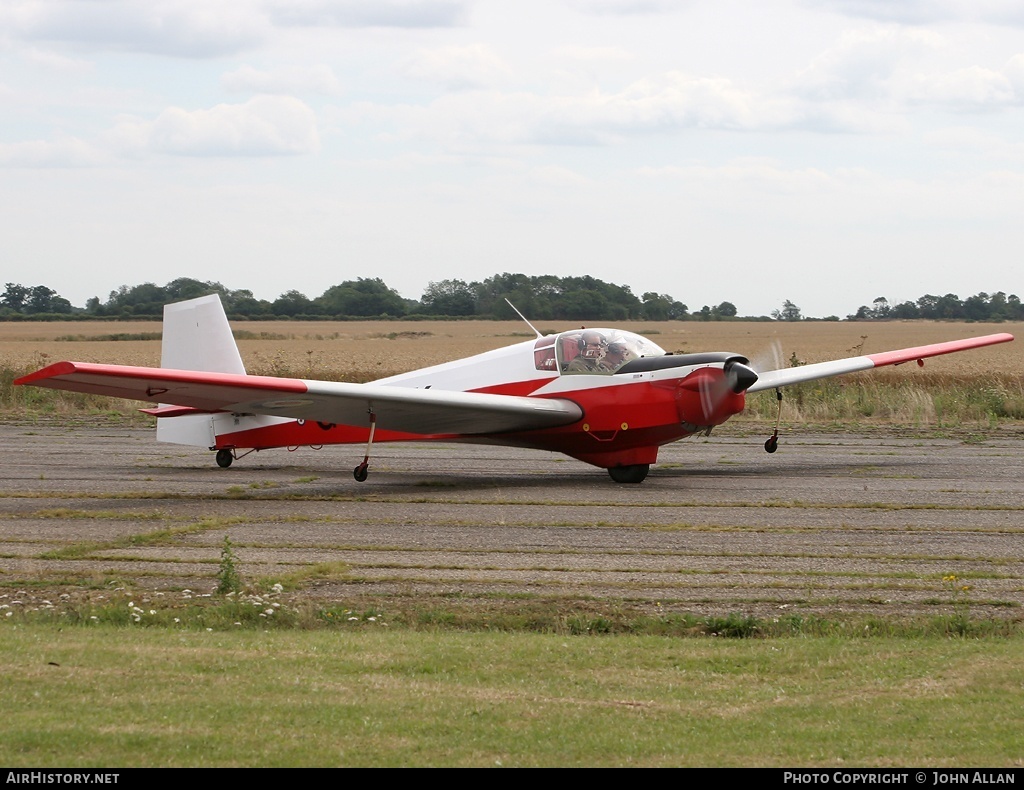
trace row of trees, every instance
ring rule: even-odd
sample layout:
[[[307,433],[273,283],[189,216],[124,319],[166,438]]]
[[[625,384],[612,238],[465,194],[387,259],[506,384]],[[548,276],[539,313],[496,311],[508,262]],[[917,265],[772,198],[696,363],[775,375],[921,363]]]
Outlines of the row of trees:
[[[892,306],[884,296],[876,298],[871,307],[864,305],[847,318],[852,320],[935,319],[980,321],[984,322],[1017,321],[1024,320],[1024,311],[1018,296],[1000,291],[992,294],[982,292],[963,300],[953,293],[940,296],[928,294],[921,297],[914,302],[906,301]]]
[[[504,273],[476,283],[452,279],[430,283],[419,301],[406,299],[379,278],[360,278],[329,287],[322,295],[312,298],[292,289],[272,301],[256,299],[250,289],[231,290],[219,283],[180,278],[161,286],[151,283],[120,287],[103,301],[93,296],[83,308],[74,308],[43,285],[32,288],[9,282],[0,300],[0,318],[80,315],[89,317],[136,318],[161,316],[163,304],[217,292],[230,316],[254,318],[331,318],[422,317],[515,318],[507,299],[532,320],[681,320],[691,317],[686,305],[667,294],[648,292],[637,298],[627,286],[606,283],[593,277],[532,276]],[[705,306],[693,316],[710,320],[736,316],[736,307],[727,301],[715,307]],[[33,300],[30,294],[49,292],[57,298]]]
[[[119,287],[102,302],[97,296],[88,300],[84,308],[76,308],[50,287],[7,283],[0,299],[0,320],[74,316],[104,318],[158,318],[165,304],[211,293],[219,293],[229,315],[238,318],[265,319],[281,318],[308,319],[435,317],[514,318],[510,301],[531,320],[615,321],[632,320],[725,320],[738,318],[736,306],[728,301],[693,311],[667,293],[646,292],[637,298],[627,286],[607,283],[592,277],[533,276],[505,273],[477,282],[449,279],[429,283],[420,300],[406,299],[379,278],[360,278],[336,284],[314,299],[292,289],[272,301],[256,299],[250,289],[231,290],[218,283],[180,277],[162,286],[151,283]],[[847,320],[938,319],[986,321],[1024,321],[1024,308],[1016,295],[982,293],[963,300],[953,294],[942,296],[928,295],[892,306],[884,296],[848,315]],[[807,320],[798,306],[788,300],[769,317],[782,321]],[[768,320],[769,316],[747,318]],[[823,320],[840,320],[835,315]]]
[[[46,286],[41,285],[29,287],[13,283],[7,283],[4,294],[0,298],[0,316],[5,311],[9,313],[23,315],[62,314],[71,314],[74,309],[69,301],[58,295],[56,291]]]

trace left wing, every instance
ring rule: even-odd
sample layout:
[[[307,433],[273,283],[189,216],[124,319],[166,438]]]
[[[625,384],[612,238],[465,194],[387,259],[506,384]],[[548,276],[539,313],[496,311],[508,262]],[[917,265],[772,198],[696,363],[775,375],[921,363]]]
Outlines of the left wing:
[[[570,424],[582,418],[581,407],[567,399],[416,389],[396,386],[317,381],[236,374],[72,362],[59,362],[15,380],[14,384],[39,386],[171,405],[197,411],[271,415],[353,426],[368,426],[370,412],[375,413],[377,428],[424,435],[443,434],[478,434],[537,429]],[[158,408],[157,415],[187,412]]]
[[[758,381],[746,390],[750,393],[884,366],[901,364],[913,361],[921,361],[926,358],[1012,341],[1013,335],[1006,333],[995,334],[904,349],[759,373]]]

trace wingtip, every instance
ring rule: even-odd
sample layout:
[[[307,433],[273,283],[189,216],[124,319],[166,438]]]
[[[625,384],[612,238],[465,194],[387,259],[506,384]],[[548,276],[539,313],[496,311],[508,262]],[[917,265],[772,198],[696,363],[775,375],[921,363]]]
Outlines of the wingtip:
[[[13,381],[13,385],[28,385],[38,381],[72,373],[77,369],[77,363],[69,361],[60,361],[18,378]]]

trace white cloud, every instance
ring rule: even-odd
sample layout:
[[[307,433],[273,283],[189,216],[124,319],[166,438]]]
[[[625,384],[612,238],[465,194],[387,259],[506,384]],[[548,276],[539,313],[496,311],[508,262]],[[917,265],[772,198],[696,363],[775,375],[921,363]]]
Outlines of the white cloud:
[[[221,75],[221,85],[230,92],[243,92],[292,95],[313,94],[336,96],[342,94],[342,86],[330,66],[322,64],[308,67],[286,66],[271,70],[259,70],[247,65]]]
[[[395,124],[399,137],[430,139],[449,145],[491,143],[579,145],[609,145],[637,135],[673,134],[686,130],[774,131],[796,128],[867,131],[893,131],[894,121],[863,110],[846,112],[842,107],[828,108],[806,105],[790,98],[748,88],[723,77],[701,77],[675,72],[638,80],[616,92],[589,91],[548,95],[526,92],[477,91],[443,95],[426,106],[374,106],[363,104],[350,108],[349,117]]]
[[[917,75],[907,88],[907,99],[924,103],[941,104],[965,109],[1002,106],[1019,103],[1019,99],[1009,79],[1000,72],[978,66],[973,66],[941,74],[935,75]]]
[[[556,57],[572,61],[583,62],[620,62],[632,60],[634,56],[622,46],[593,46],[565,45],[557,47],[553,52]]]
[[[941,48],[943,41],[941,37],[931,32],[886,26],[846,31],[837,43],[817,57],[796,78],[795,89],[809,100],[882,99],[889,97],[893,75],[904,61],[926,51]]]
[[[249,49],[265,41],[269,31],[269,23],[256,6],[239,0],[219,0],[215,4],[202,0],[147,0],[143,3],[126,0],[8,0],[0,10],[0,25],[13,37],[26,40],[68,43],[89,50],[143,52],[182,57],[213,57]]]
[[[814,196],[837,191],[839,185],[835,177],[817,168],[788,169],[776,161],[756,158],[742,158],[718,167],[711,167],[703,165],[657,167],[643,167],[638,169],[638,174],[651,178],[668,178],[685,182],[694,185],[703,185],[699,188],[702,193],[710,188],[718,190],[724,184],[734,184],[746,189],[755,189],[760,193],[781,193],[797,195],[801,194]]]
[[[885,21],[922,25],[955,21],[1019,25],[1024,23],[1024,10],[1018,0],[803,0],[804,5],[826,10],[834,10],[847,15]]]
[[[546,187],[562,188],[567,187],[584,187],[593,182],[575,171],[565,167],[552,165],[529,169],[527,176],[532,181]]]
[[[264,4],[274,21],[284,25],[309,26],[426,28],[455,26],[464,23],[468,9],[468,3],[464,0],[266,0]]]
[[[963,18],[971,13],[971,6],[976,6],[980,0],[802,0],[804,5],[823,10],[833,10],[850,16],[867,18],[887,22],[897,22],[905,24],[922,24],[956,18]]]
[[[582,13],[602,15],[623,15],[660,14],[679,10],[683,4],[678,0],[568,0],[568,5]]]
[[[153,121],[122,120],[109,136],[109,141],[126,153],[148,152],[191,156],[266,156],[316,153],[320,145],[315,116],[311,109],[298,99],[278,96],[257,96],[241,105],[221,104],[209,109],[189,111],[176,107],[167,108]]]
[[[1018,54],[1010,58],[1003,68],[1003,72],[1015,91],[1018,98],[1024,97],[1024,54]]]
[[[32,64],[45,70],[57,73],[86,73],[94,70],[94,65],[91,61],[65,56],[51,50],[43,50],[33,47],[26,52],[25,57]]]
[[[512,77],[512,70],[499,56],[486,46],[479,44],[464,45],[417,51],[400,65],[401,72],[412,78],[440,83],[457,90],[488,87],[507,82]]]
[[[8,144],[0,143],[0,167],[15,168],[74,168],[98,166],[108,161],[107,157],[91,144],[73,137],[63,137],[53,141],[37,140]]]

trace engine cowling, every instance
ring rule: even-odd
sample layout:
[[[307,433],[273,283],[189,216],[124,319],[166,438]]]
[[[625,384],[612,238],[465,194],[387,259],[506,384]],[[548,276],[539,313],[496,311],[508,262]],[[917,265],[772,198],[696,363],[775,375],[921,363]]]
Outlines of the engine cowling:
[[[758,375],[750,368],[746,358],[737,356],[727,359],[722,367],[712,366],[698,368],[679,382],[677,393],[677,408],[680,422],[699,428],[717,425],[745,409],[745,394],[747,389],[758,380]]]

